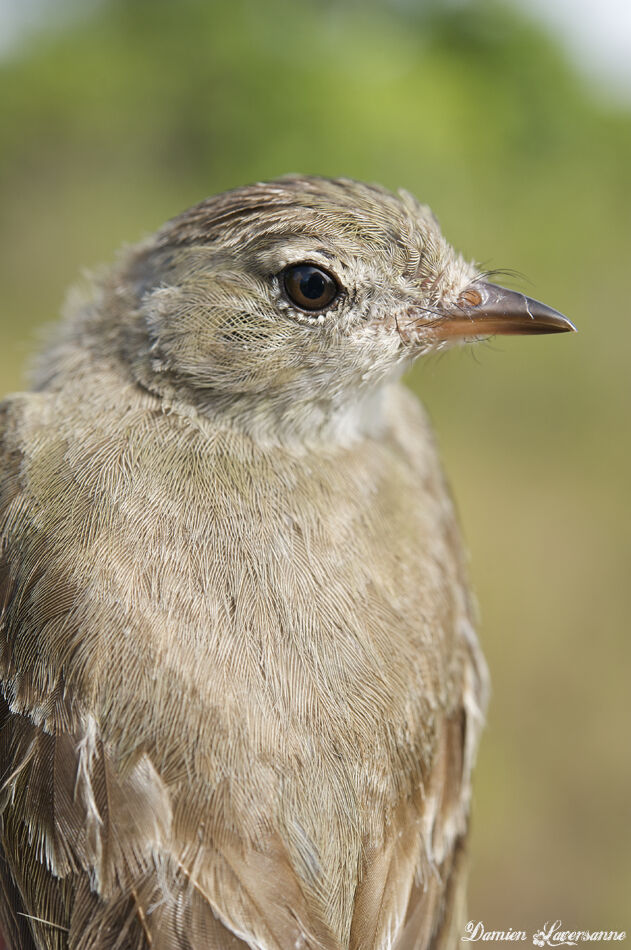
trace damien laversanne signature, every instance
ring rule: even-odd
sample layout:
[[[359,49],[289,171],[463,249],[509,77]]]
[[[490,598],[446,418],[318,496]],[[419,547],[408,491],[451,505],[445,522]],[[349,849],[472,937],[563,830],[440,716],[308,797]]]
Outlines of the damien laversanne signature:
[[[591,931],[587,930],[570,930],[564,929],[561,919],[553,922],[546,922],[542,928],[532,934],[532,945],[540,947],[576,946],[579,942],[588,941],[623,941],[626,937],[626,931],[604,930]],[[503,942],[525,941],[529,938],[526,930],[515,930],[511,928],[502,931],[486,929],[482,921],[469,921],[466,925],[464,934],[461,939],[462,942],[490,941]]]

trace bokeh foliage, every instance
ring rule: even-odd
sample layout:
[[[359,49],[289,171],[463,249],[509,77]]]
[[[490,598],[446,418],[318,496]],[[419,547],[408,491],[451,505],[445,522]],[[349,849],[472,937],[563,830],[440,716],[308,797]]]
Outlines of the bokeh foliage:
[[[258,0],[112,0],[66,28],[44,32],[0,66],[0,278],[0,390],[16,389],[39,326],[55,317],[67,286],[81,269],[111,258],[121,240],[135,240],[202,196],[245,182],[295,171],[362,178],[409,189],[433,206],[453,243],[489,267],[520,270],[505,281],[565,311],[580,328],[577,336],[511,340],[469,348],[418,364],[409,381],[433,414],[468,539],[494,693],[476,781],[470,915],[494,927],[536,927],[557,916],[573,927],[629,929],[631,758],[629,754],[629,474],[629,261],[631,257],[631,113],[597,99],[542,31],[500,3],[343,2]]]

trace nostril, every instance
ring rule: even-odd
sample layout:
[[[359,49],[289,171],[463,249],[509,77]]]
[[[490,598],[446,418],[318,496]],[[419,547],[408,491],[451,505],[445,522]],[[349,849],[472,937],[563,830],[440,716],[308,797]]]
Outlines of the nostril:
[[[470,306],[478,306],[482,301],[482,295],[477,289],[469,288],[460,295],[459,300],[462,303],[468,304]]]

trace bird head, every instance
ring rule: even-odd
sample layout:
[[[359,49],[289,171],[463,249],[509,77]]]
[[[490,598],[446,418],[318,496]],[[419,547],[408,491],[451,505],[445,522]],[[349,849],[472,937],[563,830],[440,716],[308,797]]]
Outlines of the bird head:
[[[403,190],[395,195],[382,188],[342,179],[290,177],[240,188],[203,201],[166,224],[155,237],[133,251],[124,264],[124,281],[133,291],[136,303],[131,346],[135,375],[144,386],[168,399],[188,402],[202,413],[238,417],[251,428],[296,428],[298,421],[312,431],[362,404],[415,357],[453,344],[501,333],[546,333],[574,329],[566,318],[542,304],[482,280],[477,267],[460,256],[443,237],[433,212]]]

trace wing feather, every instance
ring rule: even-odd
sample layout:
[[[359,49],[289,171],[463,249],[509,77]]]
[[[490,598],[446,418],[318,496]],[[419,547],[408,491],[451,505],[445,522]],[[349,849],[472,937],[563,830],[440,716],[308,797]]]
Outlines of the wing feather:
[[[363,872],[356,896],[350,944],[351,950],[377,950],[384,947],[399,950],[433,950],[450,945],[454,934],[463,926],[465,869],[464,846],[467,831],[470,790],[467,757],[470,746],[468,728],[477,728],[477,722],[469,723],[465,707],[443,722],[432,760],[431,770],[424,788],[397,807],[383,844],[378,849],[366,850]]]

